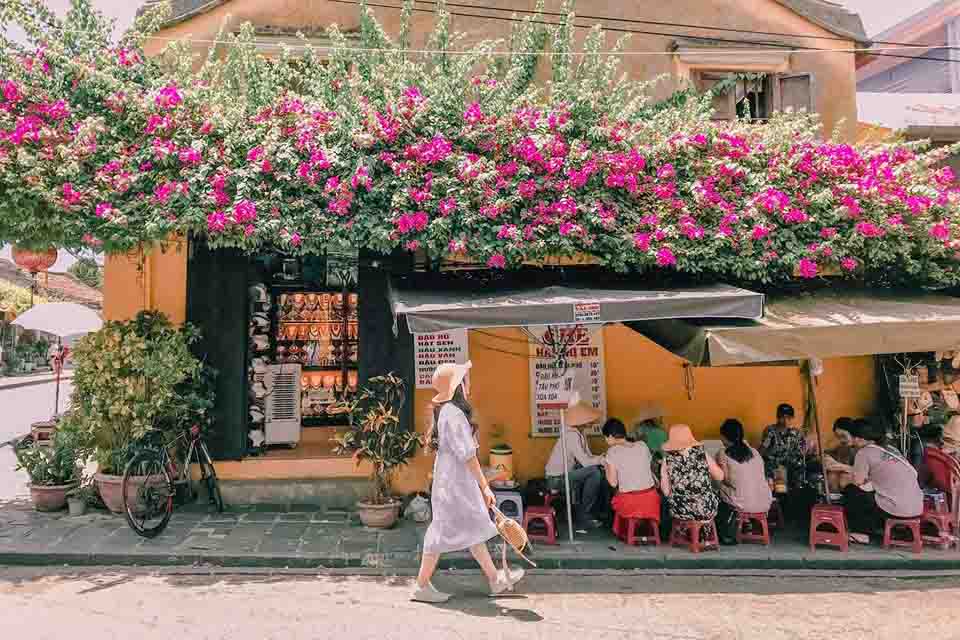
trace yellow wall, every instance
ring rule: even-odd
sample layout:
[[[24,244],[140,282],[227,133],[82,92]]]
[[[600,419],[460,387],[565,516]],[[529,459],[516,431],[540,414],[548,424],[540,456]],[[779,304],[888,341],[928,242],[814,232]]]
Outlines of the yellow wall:
[[[107,257],[104,269],[104,317],[108,320],[123,320],[132,318],[139,312],[146,309],[162,311],[176,324],[184,323],[186,312],[186,284],[187,260],[186,241],[172,241],[161,246],[157,245],[143,252],[132,252],[126,255],[112,255]]]
[[[665,425],[681,421],[690,424],[698,438],[717,439],[722,421],[733,416],[743,422],[749,438],[756,446],[763,428],[773,421],[776,406],[783,401],[793,404],[801,421],[804,403],[804,380],[798,367],[760,367],[693,368],[693,399],[689,397],[683,381],[683,361],[621,324],[604,328],[607,401],[609,417],[618,417],[628,423],[643,405],[656,402],[666,411]],[[530,437],[529,368],[525,339],[519,330],[470,331],[470,356],[474,366],[471,374],[472,396],[480,428],[481,461],[485,463],[494,424],[505,427],[505,439],[514,449],[514,470],[520,481],[541,477],[555,439]],[[827,360],[817,388],[825,445],[832,440],[830,428],[837,416],[865,416],[873,411],[875,394],[872,357]],[[421,454],[398,477],[394,487],[404,493],[425,488],[433,457]],[[424,431],[431,392],[417,391],[415,412],[419,431]],[[604,451],[603,439],[597,438],[590,443],[595,452]]]

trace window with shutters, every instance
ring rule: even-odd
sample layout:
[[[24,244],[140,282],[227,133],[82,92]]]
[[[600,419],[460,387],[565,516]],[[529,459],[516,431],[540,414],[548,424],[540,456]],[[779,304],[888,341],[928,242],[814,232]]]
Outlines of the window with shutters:
[[[774,112],[791,110],[812,112],[814,108],[813,97],[813,79],[811,74],[773,74],[739,73],[727,71],[702,71],[696,75],[696,86],[701,92],[712,91],[714,109],[713,120],[725,121],[742,119],[754,122],[765,122]]]

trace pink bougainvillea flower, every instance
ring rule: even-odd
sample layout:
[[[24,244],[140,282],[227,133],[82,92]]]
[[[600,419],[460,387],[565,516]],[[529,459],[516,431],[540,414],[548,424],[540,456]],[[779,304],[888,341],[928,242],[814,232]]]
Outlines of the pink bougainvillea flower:
[[[479,103],[475,102],[469,105],[463,116],[465,122],[470,125],[474,125],[483,121],[484,115],[480,106]]]
[[[818,273],[818,265],[814,260],[807,258],[799,260],[798,269],[800,276],[806,279],[810,279],[816,277]]]
[[[457,255],[461,255],[466,253],[466,243],[462,240],[458,240],[454,239],[449,241],[448,246],[448,251],[453,254]]]
[[[207,216],[207,227],[209,232],[213,233],[217,233],[225,231],[227,223],[227,219],[223,212],[218,210],[212,213]]]
[[[497,234],[497,238],[501,240],[509,240],[516,239],[519,234],[518,230],[516,226],[511,224],[505,224],[500,227]]]
[[[657,171],[657,175],[658,179],[664,180],[668,180],[673,178],[676,174],[675,168],[673,164],[668,163],[660,167]]]
[[[408,251],[412,251],[410,252],[417,251],[420,247],[420,242],[417,240],[410,240],[405,243],[404,248]]]
[[[633,238],[634,246],[637,249],[641,251],[645,251],[649,250],[652,234],[648,233],[641,233],[639,232],[634,234]]]
[[[255,221],[257,216],[257,211],[255,203],[249,200],[242,200],[234,206],[233,215],[234,221],[238,224],[245,224]]]
[[[495,269],[502,269],[506,268],[506,259],[504,255],[498,253],[490,256],[487,262],[488,268]]]
[[[394,224],[396,229],[399,233],[404,234],[423,231],[427,226],[429,222],[429,217],[427,213],[423,211],[418,211],[411,213],[406,213],[399,216],[395,219]]]
[[[854,218],[860,217],[862,210],[861,203],[848,194],[841,199],[841,203],[845,209],[848,216]]]
[[[662,247],[657,251],[656,258],[656,262],[658,266],[663,267],[672,266],[676,265],[677,260],[675,255],[669,247]]]
[[[561,236],[578,235],[583,233],[583,228],[579,225],[568,221],[561,224],[559,228],[559,233]]]
[[[822,239],[828,240],[834,238],[838,233],[836,228],[832,227],[826,227],[821,229],[819,234]]]
[[[809,216],[803,211],[797,208],[793,208],[783,214],[784,221],[789,224],[798,224],[807,222],[809,220]]]
[[[368,190],[370,189],[370,179],[368,171],[366,167],[360,166],[354,174],[351,180],[351,186],[354,191],[357,191],[361,187]]]
[[[289,240],[290,244],[295,247],[300,246],[302,242],[302,239],[299,233],[295,232],[289,235]]]
[[[456,198],[451,196],[443,199],[439,203],[438,207],[440,215],[444,217],[448,216],[456,210],[458,205]]]
[[[0,84],[0,89],[2,89],[2,94],[5,101],[9,103],[16,103],[20,101],[21,97],[21,93],[18,85],[13,80],[3,80]]]
[[[762,239],[766,237],[771,233],[771,229],[761,224],[757,224],[751,231],[751,239],[756,241]]]
[[[849,272],[855,271],[858,266],[858,261],[851,257],[844,257],[840,262],[841,267],[845,270]]]
[[[938,240],[945,241],[950,239],[950,228],[949,223],[944,220],[933,225],[929,230],[929,235]]]
[[[855,228],[860,235],[867,238],[873,238],[882,237],[884,233],[883,229],[871,222],[858,222]]]
[[[101,218],[108,218],[112,216],[113,208],[111,204],[107,202],[102,202],[97,204],[95,211],[96,217]]]
[[[263,148],[258,146],[249,150],[246,157],[248,163],[255,163],[261,160],[265,152]]]
[[[201,155],[200,151],[191,147],[187,147],[180,150],[178,154],[179,159],[184,165],[191,166],[201,163]]]
[[[131,67],[140,62],[140,56],[135,52],[125,48],[120,48],[117,52],[117,60],[119,65],[123,67]]]
[[[68,182],[63,184],[61,190],[63,203],[67,207],[76,206],[82,202],[82,194],[74,189],[73,184]]]
[[[766,211],[770,213],[783,211],[789,206],[791,201],[787,194],[775,188],[769,188],[759,196],[759,203]]]
[[[155,99],[155,104],[160,108],[169,110],[181,104],[183,100],[178,88],[175,84],[169,84],[161,89]]]
[[[518,185],[518,192],[521,198],[528,200],[534,198],[537,192],[537,185],[535,180],[529,179],[520,182]]]

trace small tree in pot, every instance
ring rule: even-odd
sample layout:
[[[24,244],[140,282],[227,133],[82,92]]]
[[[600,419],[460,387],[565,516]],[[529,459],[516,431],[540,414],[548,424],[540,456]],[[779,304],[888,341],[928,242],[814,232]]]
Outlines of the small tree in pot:
[[[74,430],[65,428],[55,432],[50,446],[38,446],[31,437],[26,438],[18,443],[15,448],[18,470],[24,470],[29,475],[31,500],[38,511],[59,511],[66,506],[68,493],[78,485],[81,475],[81,462],[83,456],[78,433]]]
[[[359,516],[364,525],[377,528],[389,528],[396,522],[401,503],[390,494],[390,485],[393,474],[400,467],[406,464],[415,453],[420,438],[415,431],[401,424],[400,414],[405,404],[406,394],[404,381],[391,373],[386,375],[372,378],[362,387],[348,406],[350,421],[349,429],[335,438],[337,445],[335,451],[339,454],[351,454],[358,465],[365,461],[372,465],[370,499],[358,503]]]
[[[75,372],[71,411],[65,419],[83,434],[84,444],[94,453],[99,469],[95,481],[106,506],[115,513],[123,512],[121,480],[127,464],[137,452],[139,443],[149,435],[157,435],[160,441],[169,442],[183,429],[193,424],[206,425],[209,421],[209,410],[213,406],[212,373],[189,349],[200,336],[193,326],[176,327],[160,312],[142,312],[131,321],[107,323],[100,331],[88,335],[75,346],[74,353]]]

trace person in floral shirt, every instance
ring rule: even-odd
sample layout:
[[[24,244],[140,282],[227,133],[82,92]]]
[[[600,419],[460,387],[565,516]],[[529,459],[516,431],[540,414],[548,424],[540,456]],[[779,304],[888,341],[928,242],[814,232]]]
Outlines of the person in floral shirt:
[[[787,519],[803,523],[809,515],[810,508],[816,501],[816,489],[805,486],[806,456],[808,449],[807,439],[804,433],[795,427],[795,410],[790,404],[779,404],[776,414],[777,422],[767,427],[763,432],[762,443],[759,450],[763,459],[767,478],[774,478],[779,467],[784,467],[787,475],[787,495],[780,497]]]

